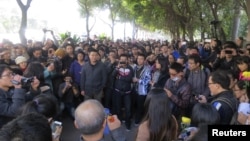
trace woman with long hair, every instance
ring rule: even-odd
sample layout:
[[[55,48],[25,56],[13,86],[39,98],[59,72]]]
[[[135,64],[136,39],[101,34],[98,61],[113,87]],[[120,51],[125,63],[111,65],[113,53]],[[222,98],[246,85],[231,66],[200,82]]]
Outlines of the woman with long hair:
[[[160,56],[159,55],[156,59],[155,65],[155,69],[152,74],[152,79],[150,85],[151,83],[151,88],[157,87],[159,88],[163,88],[167,80],[170,76],[169,77],[168,71],[167,60],[164,58]]]
[[[170,101],[165,92],[164,89],[160,88],[155,88],[151,90],[150,90],[145,101],[145,110],[146,112],[142,121],[140,125],[139,124],[138,132],[136,136],[136,141],[172,141],[177,139],[178,129],[178,127],[177,122],[175,118],[171,113],[170,105]]]

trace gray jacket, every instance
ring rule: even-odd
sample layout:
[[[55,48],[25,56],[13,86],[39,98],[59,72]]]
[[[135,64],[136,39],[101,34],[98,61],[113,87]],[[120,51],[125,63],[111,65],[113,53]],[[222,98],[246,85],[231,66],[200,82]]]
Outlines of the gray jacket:
[[[102,139],[98,140],[99,141],[126,141],[126,134],[125,136],[124,131],[125,133],[124,128],[120,127],[116,129],[111,131],[110,134],[104,135]],[[84,139],[80,138],[80,141],[84,141]]]
[[[91,65],[90,62],[88,62],[82,67],[81,76],[81,89],[83,92],[84,90],[86,95],[91,95],[91,93],[97,93],[101,91],[104,87],[106,83],[107,79],[107,74],[106,67],[102,62],[98,61],[95,65]]]

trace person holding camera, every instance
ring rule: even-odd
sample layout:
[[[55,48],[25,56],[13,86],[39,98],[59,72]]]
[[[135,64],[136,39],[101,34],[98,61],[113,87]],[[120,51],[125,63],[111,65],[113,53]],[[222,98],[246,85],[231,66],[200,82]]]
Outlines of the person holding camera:
[[[237,48],[236,44],[232,42],[228,41],[229,42],[224,43],[223,48],[220,53],[221,54],[218,54],[216,59],[212,65],[213,72],[214,71],[215,71],[219,69],[222,70],[233,70],[235,74],[237,74],[236,70],[237,70],[236,62],[235,61],[238,56],[236,48]]]
[[[75,107],[78,106],[77,103],[74,103],[74,100],[78,98],[80,94],[78,87],[79,86],[75,83],[73,83],[72,78],[70,75],[66,75],[64,78],[64,81],[66,82],[61,83],[59,86],[58,94],[64,106],[64,107],[67,111],[72,119],[74,119],[74,115]],[[64,110],[63,108],[62,110]]]
[[[25,104],[26,100],[26,92],[24,88],[23,90],[22,83],[22,79],[23,77],[19,75],[13,75],[12,71],[9,67],[9,66],[1,64],[0,67],[0,128],[5,124],[14,118],[15,118],[20,107]],[[34,89],[38,88],[39,82],[36,78],[35,82],[32,82],[30,86]]]
[[[132,86],[131,86],[134,74],[133,69],[129,64],[128,66],[128,57],[126,54],[122,54],[121,56],[120,54],[119,62],[116,68],[112,73],[112,77],[114,78],[114,87],[112,103],[113,108],[112,109],[114,113],[118,115],[119,120],[122,120],[122,103],[124,103],[125,111],[125,124],[128,132],[130,130],[131,124],[130,118],[131,116],[131,96]]]

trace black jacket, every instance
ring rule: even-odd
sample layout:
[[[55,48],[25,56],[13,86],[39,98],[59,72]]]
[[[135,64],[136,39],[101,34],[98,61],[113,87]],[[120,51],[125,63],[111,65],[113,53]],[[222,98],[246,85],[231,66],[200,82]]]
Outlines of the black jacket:
[[[121,92],[126,92],[131,91],[132,87],[131,86],[134,74],[133,69],[130,65],[129,66],[128,64],[126,68],[118,68],[113,71],[112,75],[115,79],[114,84],[114,89],[119,90]]]
[[[105,87],[107,79],[107,74],[106,67],[103,62],[98,61],[95,65],[91,65],[90,62],[88,62],[85,64],[83,66],[81,73],[81,90],[86,92],[84,93],[88,95],[91,93],[97,93],[99,92]]]
[[[20,109],[19,108],[25,104],[25,90],[20,88],[21,89],[10,89],[9,91],[5,91],[1,89],[0,90],[0,128],[5,124],[10,121],[17,116],[18,113]]]
[[[237,100],[231,91],[224,91],[215,96],[210,99],[210,103],[217,109],[220,115],[220,123],[223,124],[230,124],[231,118],[232,120],[233,115],[237,110],[238,107]]]

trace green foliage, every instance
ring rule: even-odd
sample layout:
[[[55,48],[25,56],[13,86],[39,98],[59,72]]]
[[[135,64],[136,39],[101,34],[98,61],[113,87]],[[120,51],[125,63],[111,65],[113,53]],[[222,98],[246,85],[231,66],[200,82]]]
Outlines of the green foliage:
[[[74,34],[73,33],[73,36],[71,32],[64,32],[66,33],[61,33],[59,34],[60,38],[60,43],[61,45],[63,41],[68,38],[72,38],[74,42],[75,43],[79,43],[81,39],[80,38],[78,35]]]
[[[99,40],[110,40],[110,37],[107,36],[106,33],[101,33],[98,37]]]

